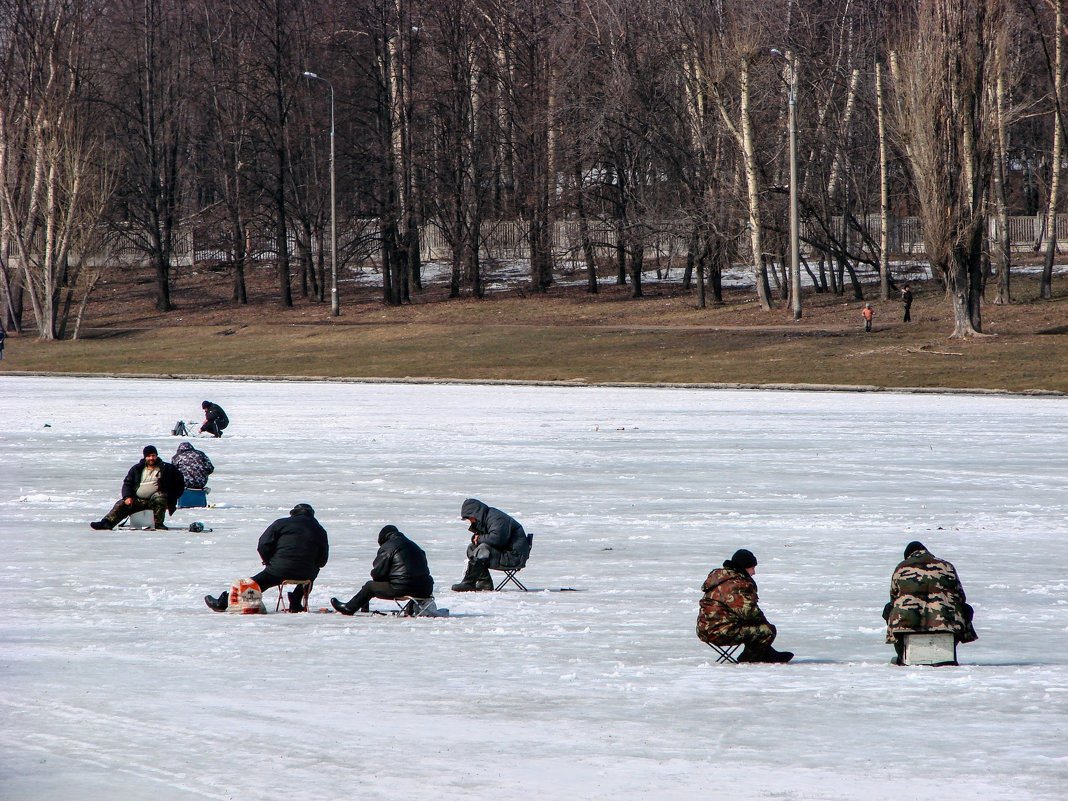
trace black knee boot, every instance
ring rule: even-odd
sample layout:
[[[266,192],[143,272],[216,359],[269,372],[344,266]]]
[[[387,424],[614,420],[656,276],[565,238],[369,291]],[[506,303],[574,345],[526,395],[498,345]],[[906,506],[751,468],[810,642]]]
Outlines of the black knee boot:
[[[452,585],[452,590],[458,592],[467,592],[493,588],[493,583],[489,573],[487,563],[481,560],[469,559],[462,582]]]

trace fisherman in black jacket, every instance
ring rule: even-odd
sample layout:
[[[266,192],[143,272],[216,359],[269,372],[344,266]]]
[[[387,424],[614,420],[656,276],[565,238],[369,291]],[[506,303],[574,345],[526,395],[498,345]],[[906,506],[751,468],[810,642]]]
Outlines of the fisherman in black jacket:
[[[407,596],[426,599],[433,594],[433,579],[430,574],[425,552],[392,524],[381,528],[378,537],[379,549],[371,569],[371,581],[366,582],[358,593],[346,603],[339,602],[337,598],[329,599],[333,608],[342,614],[351,615],[358,611],[369,612],[369,599],[374,598],[392,599]]]
[[[209,433],[216,437],[221,437],[221,432],[230,424],[226,413],[221,406],[205,399],[202,403],[202,408],[205,414],[205,420],[199,431]]]
[[[251,578],[258,584],[261,591],[281,585],[284,580],[314,580],[322,567],[326,565],[329,556],[328,533],[314,517],[314,509],[306,503],[299,503],[290,512],[290,517],[279,519],[270,524],[259,539],[257,550],[266,568]],[[290,612],[304,611],[304,590],[299,584],[289,595]],[[205,596],[205,602],[212,610],[221,612],[227,609],[229,592],[227,589],[217,599],[210,595]]]
[[[179,499],[185,488],[183,476],[177,467],[159,460],[157,449],[151,444],[143,449],[143,459],[130,468],[122,484],[122,497],[100,521],[94,521],[89,524],[95,530],[110,530],[128,516],[146,509],[152,509],[154,518],[154,528],[164,530],[168,528],[164,523],[166,512],[174,513]]]
[[[461,582],[452,585],[452,590],[456,592],[494,590],[493,581],[488,569],[521,565],[528,555],[528,541],[524,528],[517,520],[500,510],[489,506],[477,499],[464,499],[461,509],[461,518],[467,520],[472,534],[467,550],[468,564]]]

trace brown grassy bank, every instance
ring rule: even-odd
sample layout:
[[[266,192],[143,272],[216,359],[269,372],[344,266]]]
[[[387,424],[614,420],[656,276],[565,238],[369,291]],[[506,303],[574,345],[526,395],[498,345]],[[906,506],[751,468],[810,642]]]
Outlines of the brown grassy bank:
[[[762,313],[746,293],[729,293],[724,304],[697,310],[694,294],[665,284],[651,286],[644,299],[630,299],[630,288],[608,285],[595,297],[578,288],[554,288],[544,297],[532,297],[518,289],[475,299],[445,300],[441,288],[430,289],[410,304],[395,308],[382,306],[375,290],[343,287],[342,317],[330,318],[328,305],[298,299],[293,309],[282,309],[273,299],[273,272],[255,275],[249,306],[234,307],[227,298],[229,286],[217,276],[190,274],[175,282],[175,310],[160,314],[152,309],[151,284],[144,281],[109,285],[94,298],[78,341],[41,342],[31,333],[10,337],[0,372],[27,371],[145,374],[249,375],[583,381],[587,382],[786,383],[1068,391],[1068,278],[1056,278],[1054,301],[1037,301],[1035,279],[1017,279],[1013,305],[984,307],[984,332],[997,335],[964,341],[949,340],[950,315],[936,285],[915,285],[914,323],[900,323],[900,303],[875,301],[875,332],[865,335],[860,322],[861,302],[827,295],[806,294],[803,320],[794,323],[786,306]]]

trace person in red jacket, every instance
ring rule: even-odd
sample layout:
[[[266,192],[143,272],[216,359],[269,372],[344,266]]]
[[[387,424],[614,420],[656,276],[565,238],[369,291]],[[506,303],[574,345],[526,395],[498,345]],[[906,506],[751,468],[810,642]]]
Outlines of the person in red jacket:
[[[862,315],[865,322],[865,326],[864,328],[865,332],[871,332],[874,313],[870,303],[866,303],[862,311]]]
[[[704,583],[697,625],[697,636],[704,642],[723,646],[727,645],[744,644],[745,648],[738,662],[786,663],[794,657],[793,652],[777,651],[771,645],[777,634],[776,627],[769,623],[758,605],[757,587],[753,577],[758,563],[753,553],[746,549],[739,549],[722,567],[711,572]]]

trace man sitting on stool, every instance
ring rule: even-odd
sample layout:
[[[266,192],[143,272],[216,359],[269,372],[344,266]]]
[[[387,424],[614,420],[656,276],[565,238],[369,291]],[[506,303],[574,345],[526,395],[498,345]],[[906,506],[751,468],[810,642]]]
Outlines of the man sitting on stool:
[[[758,563],[752,552],[746,549],[739,549],[722,567],[711,572],[701,588],[705,594],[701,600],[697,626],[697,635],[702,641],[720,646],[746,644],[738,662],[786,663],[794,657],[792,652],[778,651],[770,646],[776,635],[776,628],[768,622],[758,605],[757,587],[753,577]]]
[[[194,448],[190,442],[184,440],[178,447],[176,453],[172,456],[171,463],[181,471],[186,489],[193,489],[204,490],[209,476],[214,471],[214,467],[208,456],[203,452]]]
[[[314,509],[306,503],[299,503],[291,510],[289,518],[281,518],[270,524],[259,539],[257,550],[265,568],[252,578],[262,591],[280,585],[286,580],[304,581],[316,579],[321,568],[328,562],[329,550],[327,532],[314,517]],[[304,587],[299,585],[289,593],[289,612],[304,611]],[[217,598],[207,594],[204,599],[208,607],[217,612],[226,611],[230,591],[226,590]]]
[[[972,642],[978,638],[972,623],[974,609],[966,602],[966,596],[954,566],[947,561],[934,557],[921,542],[912,541],[904,549],[904,560],[897,565],[892,576],[889,602],[884,606],[883,617],[887,622],[887,642],[895,646],[896,654],[893,664],[902,665],[904,652],[904,634],[916,632],[928,633],[943,632],[953,633],[957,643]]]
[[[359,592],[345,604],[333,597],[329,600],[335,610],[345,615],[352,615],[356,612],[368,612],[370,598],[392,599],[407,596],[423,599],[433,595],[433,579],[430,574],[425,552],[393,525],[387,525],[380,530],[378,537],[379,549],[370,572],[371,580],[365,583]]]
[[[494,585],[488,570],[502,565],[502,557],[508,554],[519,556],[526,552],[528,542],[525,531],[518,521],[501,511],[491,507],[476,499],[466,499],[462,504],[461,517],[470,523],[469,529],[472,533],[471,541],[467,548],[468,565],[461,582],[452,586],[452,590],[456,592],[494,590]]]
[[[164,520],[168,510],[173,516],[178,501],[184,490],[185,484],[181,473],[175,466],[160,461],[155,446],[149,445],[143,448],[143,459],[129,469],[121,488],[122,497],[100,521],[93,521],[89,524],[93,530],[111,530],[124,519],[137,512],[147,509],[153,510],[154,529],[167,530]]]

